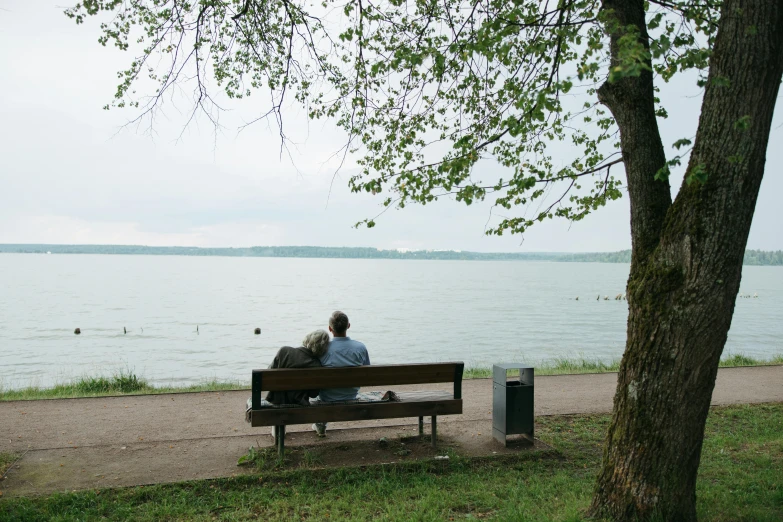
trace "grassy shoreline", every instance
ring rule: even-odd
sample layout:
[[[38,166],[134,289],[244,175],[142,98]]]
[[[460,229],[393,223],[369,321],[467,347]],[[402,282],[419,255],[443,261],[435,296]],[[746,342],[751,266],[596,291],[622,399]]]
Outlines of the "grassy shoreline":
[[[466,458],[452,452],[448,461],[424,460],[395,464],[319,469],[317,460],[232,478],[55,494],[41,497],[7,498],[0,502],[0,519],[5,520],[183,520],[346,520],[371,521],[500,520],[582,522],[600,463],[604,438],[610,419],[610,415],[549,416],[537,419],[537,436],[554,450],[543,453],[525,452],[499,458]],[[783,517],[783,476],[779,472],[783,463],[783,403],[712,408],[708,417],[697,485],[697,508],[699,520],[777,522]]]
[[[247,383],[236,381],[224,381],[212,380],[197,384],[182,386],[155,386],[130,371],[120,371],[109,376],[85,377],[48,388],[34,386],[18,389],[5,389],[0,385],[0,401],[101,397],[123,395],[144,395],[174,393],[187,393],[217,391],[250,390]],[[620,361],[616,360],[609,363],[594,360],[559,358],[534,367],[536,375],[553,375],[607,373],[618,372]],[[740,354],[734,354],[721,360],[720,367],[738,367],[783,365],[783,355],[777,355],[767,360],[756,359]],[[491,368],[481,367],[465,368],[464,379],[473,379],[488,378],[492,376]]]

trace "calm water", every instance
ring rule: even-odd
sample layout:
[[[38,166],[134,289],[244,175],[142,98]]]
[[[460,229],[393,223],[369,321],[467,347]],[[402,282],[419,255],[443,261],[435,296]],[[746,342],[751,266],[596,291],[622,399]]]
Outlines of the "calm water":
[[[350,335],[366,343],[374,363],[391,363],[463,360],[471,366],[513,361],[534,362],[565,356],[609,360],[622,356],[628,304],[612,298],[624,290],[629,265],[585,263],[303,259],[0,254],[0,386],[48,385],[83,375],[107,374],[127,367],[156,384],[199,382],[207,378],[249,380],[249,370],[269,364],[279,345],[298,345],[308,331],[324,327],[332,310],[343,309],[352,320]],[[740,353],[761,358],[783,353],[783,269],[776,267],[744,267],[741,293],[758,293],[759,299],[739,299],[725,353]],[[262,335],[252,334],[255,327],[262,328]],[[81,336],[72,334],[75,327],[81,328]]]

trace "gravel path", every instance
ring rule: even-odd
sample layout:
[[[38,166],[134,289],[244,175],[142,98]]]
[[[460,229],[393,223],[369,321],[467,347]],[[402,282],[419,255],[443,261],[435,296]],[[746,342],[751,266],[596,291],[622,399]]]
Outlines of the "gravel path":
[[[244,404],[250,392],[237,391],[71,399],[0,402],[0,451],[25,453],[24,457],[8,474],[0,489],[6,495],[42,494],[54,491],[113,486],[124,486],[234,475],[244,470],[236,467],[236,461],[251,445],[272,446],[268,428],[251,428],[244,420]],[[611,412],[617,375],[597,374],[535,377],[535,408],[536,416]],[[492,381],[488,379],[476,379],[463,382],[464,414],[439,418],[439,433],[459,445],[472,448],[472,453],[490,453],[500,449],[491,442]],[[713,405],[783,402],[783,366],[720,369],[712,401]],[[308,426],[290,426],[288,448],[304,445],[314,446],[352,441],[363,441],[415,432],[416,418],[330,424],[327,439],[316,438]],[[415,388],[451,389],[449,384]]]

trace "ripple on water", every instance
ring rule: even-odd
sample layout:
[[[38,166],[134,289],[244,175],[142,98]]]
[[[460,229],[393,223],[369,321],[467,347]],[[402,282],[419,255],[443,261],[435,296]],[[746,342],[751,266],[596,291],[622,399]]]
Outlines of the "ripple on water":
[[[624,348],[628,302],[612,299],[625,289],[629,265],[612,264],[481,262],[425,262],[358,260],[302,260],[209,258],[132,256],[59,256],[42,264],[43,256],[4,255],[4,269],[0,277],[0,384],[26,386],[32,379],[45,386],[64,378],[128,368],[154,382],[199,383],[206,379],[247,379],[250,369],[267,366],[281,345],[299,345],[306,332],[326,327],[329,314],[337,308],[348,312],[352,325],[349,335],[366,343],[374,363],[389,363],[463,360],[470,366],[515,361],[535,362],[571,356],[609,361],[620,357]],[[760,298],[738,299],[725,353],[767,358],[783,352],[783,269],[776,267],[745,267],[741,292]],[[79,337],[72,333],[76,326],[83,330]],[[262,328],[262,335],[253,335],[254,327]]]

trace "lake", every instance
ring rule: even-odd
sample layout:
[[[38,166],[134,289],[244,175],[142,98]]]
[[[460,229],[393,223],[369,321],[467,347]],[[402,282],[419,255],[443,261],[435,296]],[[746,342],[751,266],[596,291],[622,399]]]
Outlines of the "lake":
[[[395,363],[464,360],[468,366],[488,366],[496,362],[540,362],[561,357],[613,360],[623,355],[628,304],[613,297],[624,292],[629,266],[624,264],[490,261],[438,261],[149,256],[1,254],[0,259],[0,387],[45,386],[86,375],[108,374],[126,368],[158,385],[195,383],[211,378],[249,381],[250,369],[268,366],[280,345],[299,345],[306,332],[325,327],[332,310],[345,310],[352,324],[349,335],[366,343],[373,363]],[[740,294],[758,294],[758,298],[739,298],[724,355],[738,353],[765,359],[783,352],[783,268],[748,266],[744,270]],[[77,326],[83,334],[73,335]]]

